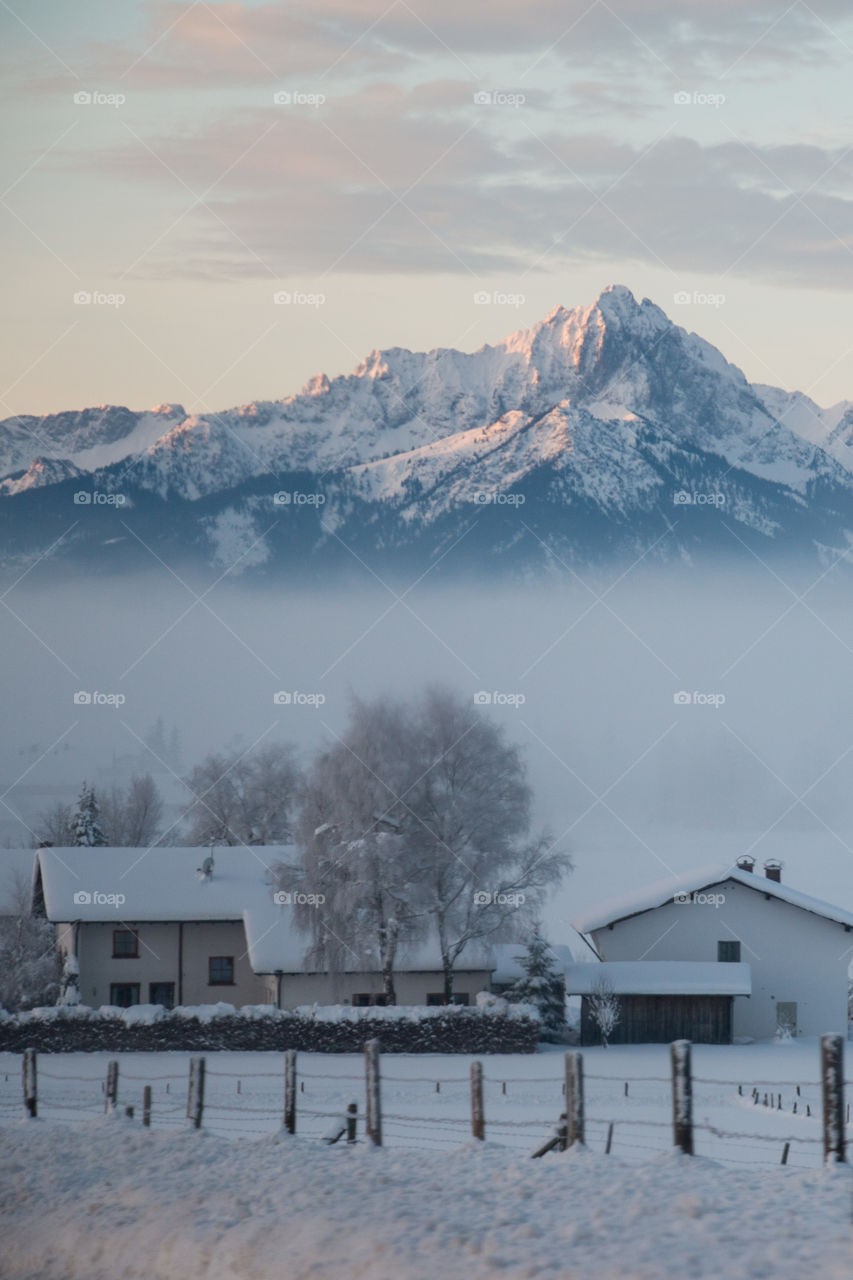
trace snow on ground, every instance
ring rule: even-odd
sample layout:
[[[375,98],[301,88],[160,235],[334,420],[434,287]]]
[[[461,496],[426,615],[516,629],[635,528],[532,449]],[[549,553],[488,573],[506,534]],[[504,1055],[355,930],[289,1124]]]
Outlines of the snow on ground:
[[[638,1178],[636,1167],[594,1152],[568,1152],[534,1160],[499,1147],[468,1142],[447,1153],[327,1147],[302,1136],[227,1141],[205,1131],[151,1132],[117,1116],[90,1121],[83,1130],[25,1120],[4,1131],[0,1196],[5,1280],[363,1280],[523,1280],[546,1277],[646,1280],[723,1277],[727,1280],[799,1280],[818,1271],[823,1280],[848,1280],[853,1264],[850,1223],[851,1170],[732,1169],[701,1157],[660,1154]]]
[[[208,1052],[204,1129],[186,1131],[187,1053],[120,1054],[119,1116],[104,1118],[102,1086],[110,1054],[39,1055],[39,1120],[21,1120],[20,1056],[0,1054],[0,1274],[4,1280],[280,1280],[411,1280],[550,1277],[645,1280],[691,1277],[739,1280],[797,1280],[818,1270],[824,1280],[853,1275],[851,1170],[821,1168],[817,1041],[693,1047],[695,1121],[730,1135],[724,1138],[699,1127],[693,1160],[672,1152],[668,1045],[584,1049],[588,1150],[531,1160],[529,1155],[550,1133],[562,1107],[562,1050],[484,1057],[487,1142],[472,1143],[469,1125],[469,1058],[459,1055],[387,1055],[382,1058],[385,1148],[327,1147],[319,1139],[351,1098],[364,1103],[363,1063],[358,1055],[299,1054],[297,1136],[282,1136],[283,1054]],[[139,1125],[142,1089],[150,1081],[154,1097],[152,1131]],[[615,1124],[612,1154],[603,1154],[608,1122]],[[792,1140],[787,1167],[779,1163],[785,1140]],[[782,1101],[782,1110],[763,1105],[764,1094]],[[137,1107],[134,1121],[121,1114],[126,1104]],[[752,1085],[760,1087],[761,1104],[752,1104]]]

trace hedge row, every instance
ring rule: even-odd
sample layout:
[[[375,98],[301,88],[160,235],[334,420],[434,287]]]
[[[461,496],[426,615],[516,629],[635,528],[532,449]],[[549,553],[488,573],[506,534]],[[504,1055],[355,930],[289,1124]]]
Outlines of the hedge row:
[[[376,1038],[385,1053],[452,1053],[475,1054],[535,1052],[542,1028],[536,1019],[483,1013],[473,1009],[468,1016],[458,1017],[458,1011],[425,1019],[381,1019],[361,1018],[356,1021],[322,1021],[299,1016],[253,1020],[237,1016],[226,1016],[203,1022],[197,1019],[167,1017],[155,1023],[128,1026],[118,1019],[79,1019],[18,1022],[15,1018],[0,1023],[0,1051],[21,1053],[27,1046],[46,1053],[77,1052],[230,1051],[282,1051],[291,1048],[308,1052],[349,1053],[361,1051],[366,1040]]]

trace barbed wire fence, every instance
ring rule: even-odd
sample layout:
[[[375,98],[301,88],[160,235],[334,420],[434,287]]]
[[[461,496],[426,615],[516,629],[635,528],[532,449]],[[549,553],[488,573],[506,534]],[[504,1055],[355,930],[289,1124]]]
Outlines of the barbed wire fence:
[[[281,1131],[331,1143],[363,1141],[400,1148],[444,1150],[470,1140],[484,1140],[538,1156],[577,1145],[635,1160],[654,1158],[675,1146],[688,1154],[700,1153],[731,1164],[811,1166],[845,1161],[850,1108],[845,1100],[842,1036],[823,1036],[817,1080],[744,1080],[693,1075],[690,1042],[677,1040],[670,1048],[670,1075],[619,1076],[585,1073],[581,1051],[563,1054],[563,1075],[517,1076],[487,1073],[476,1060],[468,1073],[408,1075],[395,1069],[395,1055],[381,1061],[377,1040],[366,1043],[364,1071],[322,1071],[298,1061],[296,1050],[286,1051],[280,1070],[226,1070],[220,1058],[191,1057],[188,1071],[122,1069],[111,1059],[104,1074],[77,1074],[55,1069],[63,1055],[38,1055],[31,1049],[22,1054],[23,1115],[66,1122],[116,1113],[161,1130],[204,1125],[223,1135],[255,1137]],[[12,1071],[0,1074],[0,1124],[22,1113]],[[722,1122],[709,1112],[734,1105],[741,1107],[744,1123]],[[595,1113],[585,1110],[588,1084],[595,1094]],[[534,1086],[551,1101],[530,1101]],[[706,1095],[731,1090],[723,1100]],[[671,1120],[660,1118],[661,1110],[671,1109]]]

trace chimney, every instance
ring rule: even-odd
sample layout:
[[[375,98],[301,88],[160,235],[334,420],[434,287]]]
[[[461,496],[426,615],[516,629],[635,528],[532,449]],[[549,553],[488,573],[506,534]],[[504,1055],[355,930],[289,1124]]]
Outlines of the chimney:
[[[754,871],[755,863],[755,859],[749,855],[742,855],[737,858],[736,865],[740,870],[752,873]]]
[[[781,878],[782,863],[776,859],[767,859],[763,865],[766,878],[780,884]]]

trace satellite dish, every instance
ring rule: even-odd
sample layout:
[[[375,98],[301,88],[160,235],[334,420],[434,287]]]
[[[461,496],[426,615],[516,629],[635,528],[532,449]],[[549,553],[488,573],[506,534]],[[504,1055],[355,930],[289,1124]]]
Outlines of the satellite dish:
[[[214,859],[211,852],[204,860],[200,868],[196,869],[202,879],[208,880],[212,877],[214,866]]]

